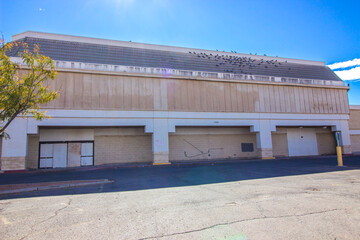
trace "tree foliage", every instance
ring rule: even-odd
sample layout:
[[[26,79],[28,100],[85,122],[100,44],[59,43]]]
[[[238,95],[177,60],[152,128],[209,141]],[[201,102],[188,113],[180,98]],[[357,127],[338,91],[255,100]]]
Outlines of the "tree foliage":
[[[14,61],[7,55],[13,48],[25,43],[8,43],[2,42],[0,52],[0,134],[2,135],[9,136],[4,132],[14,118],[20,116],[31,116],[38,120],[48,117],[45,112],[40,110],[40,105],[51,101],[57,98],[58,93],[50,90],[48,85],[46,85],[47,81],[54,80],[57,74],[54,64],[52,59],[39,53],[39,47],[35,44],[33,52],[29,51],[27,46],[25,44],[23,50],[19,55],[22,61],[21,64]]]

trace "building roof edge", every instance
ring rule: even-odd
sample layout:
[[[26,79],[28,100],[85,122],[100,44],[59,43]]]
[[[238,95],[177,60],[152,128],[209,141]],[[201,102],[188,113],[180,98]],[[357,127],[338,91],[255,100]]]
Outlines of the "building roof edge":
[[[46,39],[76,42],[95,44],[128,47],[167,51],[180,52],[187,53],[191,51],[192,52],[212,54],[221,54],[230,56],[245,57],[250,57],[254,59],[275,60],[282,62],[286,61],[290,63],[303,64],[310,65],[325,66],[325,62],[319,61],[306,60],[287,58],[267,56],[246,54],[238,53],[217,51],[211,50],[191,48],[172,46],[143,43],[106,39],[78,36],[59,34],[41,32],[31,31],[26,31],[12,36],[12,41],[17,41],[24,38],[28,37]]]

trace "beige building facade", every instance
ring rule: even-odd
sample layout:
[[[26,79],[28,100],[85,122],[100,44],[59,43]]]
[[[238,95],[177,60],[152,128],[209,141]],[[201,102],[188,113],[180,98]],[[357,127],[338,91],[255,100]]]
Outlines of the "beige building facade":
[[[358,105],[351,105],[350,108],[350,121],[349,119],[350,136],[352,145],[352,149],[354,154],[360,154],[360,106]]]
[[[11,139],[2,139],[1,170],[70,167],[122,163],[142,163],[167,164],[173,161],[185,161],[223,159],[244,159],[323,155],[335,154],[335,131],[340,133],[339,142],[345,154],[360,151],[360,121],[360,108],[349,106],[347,94],[349,88],[322,62],[259,56],[144,44],[34,32],[26,32],[14,36],[12,40],[39,44],[42,53],[54,59],[58,72],[57,80],[49,82],[49,87],[60,92],[60,97],[54,102],[41,106],[52,117],[48,120],[36,121],[31,118],[16,118],[8,129]],[[14,52],[12,61],[21,61]]]

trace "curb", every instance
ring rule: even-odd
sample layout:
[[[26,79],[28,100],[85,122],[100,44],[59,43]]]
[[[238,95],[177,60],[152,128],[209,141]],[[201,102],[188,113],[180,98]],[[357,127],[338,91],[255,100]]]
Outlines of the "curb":
[[[58,172],[75,171],[73,172],[82,171],[92,171],[109,169],[126,168],[133,168],[156,167],[176,166],[185,165],[201,165],[212,164],[210,165],[225,163],[233,163],[249,161],[253,162],[260,161],[273,161],[293,159],[298,159],[307,158],[310,156],[301,156],[297,157],[277,157],[274,159],[270,159],[264,160],[259,158],[239,159],[221,159],[185,161],[171,161],[168,165],[168,163],[164,164],[142,163],[127,163],[113,164],[109,164],[94,166],[81,167],[67,168],[31,169],[9,170],[0,170],[0,174],[33,173],[41,173]],[[336,155],[329,155],[325,156],[311,156],[316,159],[329,158],[336,158]],[[360,156],[360,154],[343,154],[343,158],[349,157]]]
[[[81,171],[91,171],[108,169],[125,168],[135,168],[150,167],[154,166],[150,163],[140,163],[136,164],[132,163],[128,164],[126,163],[124,164],[109,164],[94,166],[80,167],[62,168],[58,168],[38,169],[32,169],[12,170],[0,170],[0,174],[6,174],[27,173],[43,173],[54,172]]]
[[[0,170],[0,174],[7,173],[24,173],[29,172],[29,171],[25,169],[22,169],[18,170]]]
[[[9,194],[20,193],[36,191],[49,190],[67,188],[76,187],[92,185],[103,184],[112,183],[115,181],[113,180],[106,179],[104,180],[94,181],[90,182],[76,183],[71,183],[55,185],[51,186],[47,186],[31,187],[15,189],[0,191],[0,195],[5,194]]]

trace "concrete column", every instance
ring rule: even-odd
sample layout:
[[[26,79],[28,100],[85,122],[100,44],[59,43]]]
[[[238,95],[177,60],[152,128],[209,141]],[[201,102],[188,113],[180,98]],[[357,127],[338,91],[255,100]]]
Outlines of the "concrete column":
[[[1,166],[1,170],[16,170],[25,169],[26,163],[25,165],[25,160],[27,152],[27,120],[20,118],[15,118],[10,124],[6,130],[6,132],[10,135],[10,139],[3,138],[2,143]]]
[[[256,134],[257,140],[257,147],[259,152],[259,156],[263,159],[274,159],[273,155],[272,146],[271,129],[271,125],[269,120],[260,120],[259,123],[259,130]]]
[[[338,129],[336,130],[340,131],[340,144],[342,148],[342,153],[345,154],[352,154],[352,150],[351,145],[350,135],[348,121],[342,121],[340,124]]]
[[[168,120],[166,119],[154,119],[153,134],[152,140],[153,162],[154,165],[165,164],[170,164],[169,159],[169,143],[168,124]]]

